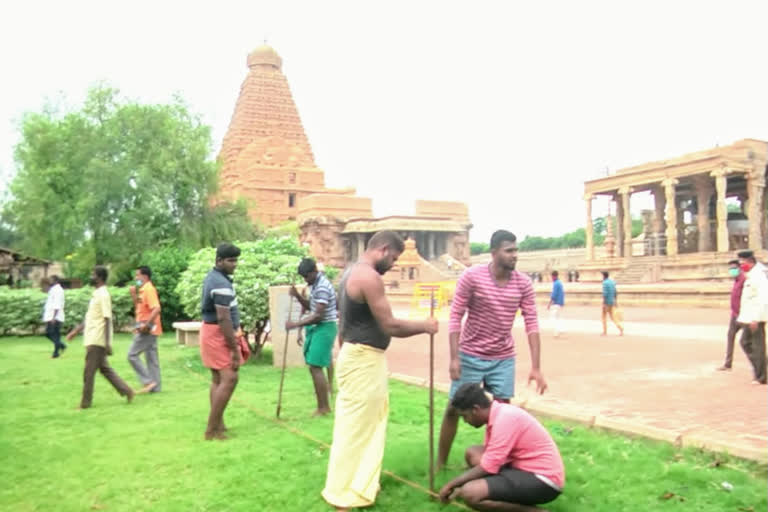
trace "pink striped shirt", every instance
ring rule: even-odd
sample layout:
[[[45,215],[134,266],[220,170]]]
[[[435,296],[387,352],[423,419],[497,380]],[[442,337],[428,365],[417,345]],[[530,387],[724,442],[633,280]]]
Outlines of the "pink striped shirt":
[[[461,332],[459,348],[462,353],[486,359],[507,359],[515,356],[515,344],[511,332],[517,311],[521,309],[525,322],[526,332],[530,334],[539,331],[534,289],[530,280],[527,276],[517,271],[512,271],[509,280],[505,286],[499,286],[494,279],[489,264],[474,266],[466,269],[458,280],[451,308],[449,333]],[[464,314],[468,311],[467,318],[463,328],[461,324]]]

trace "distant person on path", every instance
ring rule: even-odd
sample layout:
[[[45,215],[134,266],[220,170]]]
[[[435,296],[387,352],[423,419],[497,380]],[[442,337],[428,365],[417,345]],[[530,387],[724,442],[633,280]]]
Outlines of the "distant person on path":
[[[565,295],[563,284],[559,278],[559,274],[557,270],[551,272],[551,274],[553,285],[549,304],[548,305],[548,309],[550,312],[550,320],[552,321],[554,329],[554,336],[557,337],[563,332],[561,318],[560,318],[564,304]]]
[[[602,292],[603,297],[602,314],[602,324],[603,330],[602,335],[607,336],[607,316],[610,316],[611,320],[620,331],[620,336],[623,336],[624,329],[621,321],[617,321],[614,314],[618,306],[616,285],[613,279],[609,279],[609,272],[603,270],[602,275],[603,275]]]
[[[753,367],[754,379],[752,384],[766,384],[767,380],[766,367],[766,349],[765,328],[768,317],[768,279],[764,265],[757,263],[753,251],[746,250],[737,253],[741,268],[745,275],[745,280],[742,292],[739,315],[736,321],[743,326],[741,340],[742,347]]]
[[[330,373],[333,345],[337,335],[337,304],[336,293],[332,284],[325,274],[319,271],[315,259],[305,258],[299,263],[298,272],[310,288],[310,296],[309,300],[303,297],[293,285],[290,289],[290,295],[298,300],[304,310],[308,310],[311,314],[295,322],[288,321],[285,325],[286,330],[305,327],[305,339],[303,348],[305,360],[309,367],[315,390],[317,402],[317,408],[314,415],[319,416],[328,414],[331,410],[329,400],[329,382],[323,372],[323,368],[328,368]]]
[[[107,357],[113,354],[112,345],[113,329],[111,299],[106,284],[108,272],[104,266],[96,266],[92,273],[91,282],[95,287],[83,322],[72,330],[67,336],[67,340],[71,341],[78,333],[84,330],[84,343],[86,351],[82,398],[79,409],[86,409],[91,407],[94,387],[94,377],[97,370],[108,380],[121,396],[126,396],[128,404],[132,401],[135,393],[108,364]]]
[[[392,337],[404,338],[423,333],[435,334],[439,324],[433,317],[422,321],[401,320],[394,317],[385,293],[384,283],[381,276],[391,269],[404,250],[404,242],[399,235],[391,231],[382,231],[373,235],[359,260],[348,268],[341,279],[339,294],[341,348],[337,362],[338,393],[335,408],[335,416],[326,483],[322,493],[324,499],[338,510],[373,505],[379,490],[389,408],[388,375],[385,352]]]
[[[515,342],[511,333],[517,311],[522,310],[531,356],[531,370],[527,382],[536,381],[537,393],[543,393],[548,386],[540,369],[540,338],[534,290],[530,279],[523,273],[515,269],[518,256],[516,236],[507,230],[497,230],[491,237],[490,245],[492,260],[489,264],[476,265],[465,270],[459,278],[451,306],[449,326],[450,359],[449,372],[451,380],[450,399],[464,383],[482,383],[497,401],[508,402],[515,393],[516,355]],[[459,414],[449,401],[441,426],[437,462],[437,468],[442,468],[447,460],[457,431]],[[461,324],[466,312],[466,323]]]
[[[133,341],[128,353],[128,360],[143,385],[139,393],[156,392],[161,391],[161,378],[158,354],[157,339],[162,333],[162,329],[160,316],[161,308],[157,291],[151,279],[152,271],[148,266],[141,266],[136,271],[136,286],[131,286],[129,290],[133,301],[136,318],[136,325]],[[140,355],[145,354],[146,366],[142,363]]]
[[[51,358],[58,358],[63,351],[67,348],[66,344],[61,341],[61,326],[65,318],[64,310],[65,304],[65,295],[57,275],[51,275],[49,279],[50,286],[49,287],[43,313],[43,321],[46,325],[46,336],[54,345],[54,350]]]
[[[216,248],[215,266],[206,276],[203,282],[201,304],[202,322],[200,334],[200,352],[203,365],[211,370],[212,381],[210,391],[210,412],[204,438],[208,440],[218,439],[223,440],[228,439],[223,418],[225,410],[238,382],[238,371],[242,362],[239,339],[240,316],[232,275],[236,269],[241,250],[230,243],[223,243]]]
[[[528,412],[514,405],[491,401],[479,384],[465,383],[458,389],[451,402],[452,406],[463,417],[464,421],[476,428],[486,425],[484,446],[474,445],[467,448],[464,458],[471,469],[444,485],[438,494],[444,503],[451,499],[460,497],[473,509],[482,511],[503,510],[526,512],[542,512],[536,505],[552,502],[561,494],[565,483],[565,468],[557,446],[548,431]]]
[[[731,260],[729,263],[729,274],[734,280],[731,295],[730,305],[731,311],[729,326],[727,337],[727,344],[725,360],[723,366],[717,368],[718,371],[730,371],[732,367],[733,354],[736,334],[742,329],[742,325],[737,322],[740,310],[741,296],[746,278],[745,274],[741,270],[739,260]]]

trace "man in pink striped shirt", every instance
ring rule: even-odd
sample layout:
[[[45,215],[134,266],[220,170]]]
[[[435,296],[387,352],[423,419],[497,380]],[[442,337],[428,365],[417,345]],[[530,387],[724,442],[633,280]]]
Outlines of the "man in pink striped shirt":
[[[458,281],[451,308],[449,325],[450,359],[449,371],[452,382],[450,393],[450,399],[463,383],[482,383],[498,402],[508,402],[514,395],[515,373],[515,345],[511,331],[518,309],[522,310],[531,353],[532,368],[527,382],[536,381],[537,391],[542,394],[548,386],[540,370],[540,341],[534,290],[530,278],[515,269],[518,253],[515,234],[505,230],[498,230],[492,235],[490,244],[492,259],[490,264],[473,266],[464,271]],[[445,465],[457,430],[459,414],[449,403],[444,416],[440,433],[437,465],[440,469]],[[462,320],[466,312],[467,317],[462,328]]]
[[[460,497],[475,510],[494,510],[528,512],[542,511],[536,505],[552,502],[561,494],[565,481],[565,468],[557,446],[547,430],[529,413],[514,405],[492,402],[478,384],[466,383],[460,387],[452,400],[452,405],[458,410],[465,421],[476,428],[487,425],[484,446],[470,446],[465,453],[466,460],[471,469],[445,484],[439,494],[442,501],[446,502],[452,498]]]

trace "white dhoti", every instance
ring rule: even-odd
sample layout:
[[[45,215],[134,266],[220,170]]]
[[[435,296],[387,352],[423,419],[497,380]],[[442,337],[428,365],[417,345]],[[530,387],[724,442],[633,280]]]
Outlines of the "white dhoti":
[[[363,507],[372,505],[378,492],[384,452],[388,411],[388,374],[385,354],[383,350],[360,344],[344,343],[340,352],[336,367],[338,390],[335,408],[335,418],[326,483],[322,493],[323,498],[330,504],[337,507]]]

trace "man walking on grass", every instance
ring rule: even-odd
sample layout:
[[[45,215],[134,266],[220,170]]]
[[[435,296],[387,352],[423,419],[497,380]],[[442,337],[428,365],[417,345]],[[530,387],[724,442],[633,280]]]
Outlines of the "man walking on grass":
[[[47,292],[47,296],[44,308],[43,321],[46,325],[46,335],[54,345],[54,351],[51,357],[58,358],[67,347],[61,340],[61,326],[65,318],[64,313],[65,297],[64,292],[57,275],[51,275],[49,279],[50,286]]]
[[[94,381],[95,374],[97,370],[107,379],[121,396],[125,396],[130,404],[135,393],[108,364],[107,357],[112,354],[112,341],[113,329],[111,299],[106,284],[108,272],[104,266],[96,266],[92,271],[91,283],[96,287],[89,303],[84,322],[75,327],[66,337],[69,342],[84,329],[84,343],[86,350],[86,356],[83,383],[83,389],[80,409],[90,408],[92,404]]]
[[[136,324],[133,341],[128,353],[128,360],[143,385],[139,393],[154,392],[159,392],[161,388],[161,381],[157,342],[158,336],[162,334],[162,329],[160,316],[161,308],[157,291],[151,279],[152,271],[148,266],[141,266],[136,271],[136,286],[130,286],[130,292],[134,305]],[[140,357],[142,353],[146,355],[146,367]]]

